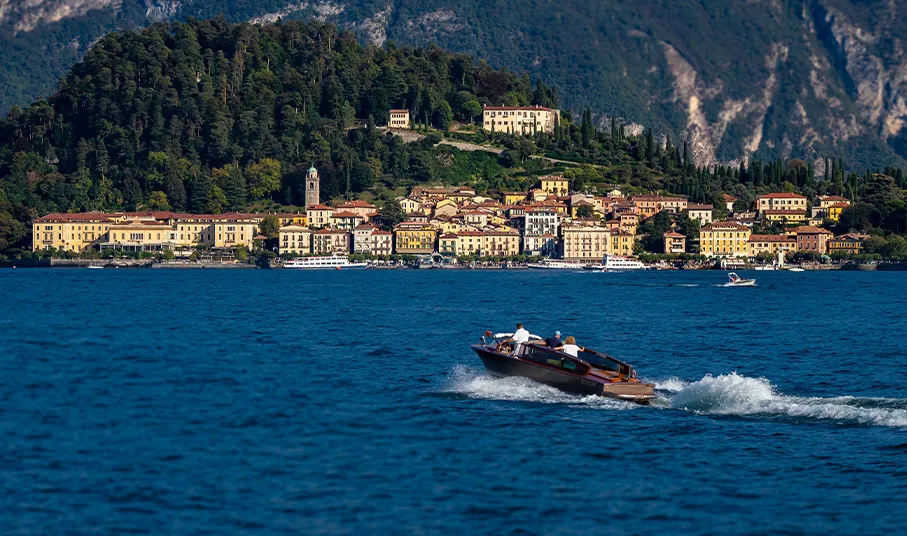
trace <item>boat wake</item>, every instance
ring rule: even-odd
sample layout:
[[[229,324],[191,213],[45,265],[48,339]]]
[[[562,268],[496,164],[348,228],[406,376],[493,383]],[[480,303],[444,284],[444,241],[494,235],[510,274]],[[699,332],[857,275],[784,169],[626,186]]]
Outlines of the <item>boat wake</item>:
[[[733,373],[716,376],[708,375],[697,381],[690,382],[674,377],[654,382],[660,396],[649,406],[665,409],[674,409],[702,415],[721,415],[788,419],[796,422],[813,421],[833,421],[848,424],[895,427],[907,427],[907,399],[858,397],[848,396],[824,398],[820,397],[799,397],[783,395],[765,378],[752,378]],[[511,401],[552,404],[564,404],[576,407],[624,410],[644,407],[631,403],[598,396],[576,396],[522,377],[496,378],[486,373],[463,365],[457,365],[450,372],[442,391],[476,399]]]
[[[832,420],[867,425],[898,427],[907,427],[907,400],[888,398],[864,398],[848,396],[828,398],[787,396],[777,392],[774,386],[765,378],[751,378],[733,373],[716,376],[708,375],[697,381],[690,383],[674,378],[656,383],[656,388],[666,393],[670,407],[701,414],[782,417],[798,419]]]
[[[553,404],[564,404],[607,409],[632,409],[639,406],[635,404],[593,395],[585,396],[571,395],[553,387],[538,383],[526,378],[518,377],[496,378],[483,371],[478,371],[462,365],[457,365],[452,370],[442,391],[479,399],[513,401]]]

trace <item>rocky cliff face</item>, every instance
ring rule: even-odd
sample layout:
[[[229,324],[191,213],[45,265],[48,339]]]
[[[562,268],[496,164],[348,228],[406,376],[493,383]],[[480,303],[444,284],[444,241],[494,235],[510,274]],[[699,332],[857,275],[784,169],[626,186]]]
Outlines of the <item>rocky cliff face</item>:
[[[55,36],[60,48],[91,41],[107,30],[190,16],[213,16],[223,12],[228,18],[265,24],[283,18],[312,17],[335,22],[371,42],[438,43],[444,47],[475,54],[493,64],[527,71],[561,87],[562,105],[576,110],[590,106],[600,118],[616,116],[629,123],[640,123],[688,140],[700,165],[757,157],[799,157],[813,159],[825,154],[842,155],[857,166],[903,164],[907,153],[907,61],[903,41],[907,38],[906,7],[893,0],[734,0],[708,5],[690,0],[657,1],[640,5],[612,0],[594,2],[563,0],[555,7],[543,0],[503,0],[493,6],[474,0],[337,0],[328,1],[258,0],[237,6],[224,0],[0,0],[0,32],[19,42]],[[34,83],[29,99],[49,87]],[[84,48],[67,57],[74,61]]]

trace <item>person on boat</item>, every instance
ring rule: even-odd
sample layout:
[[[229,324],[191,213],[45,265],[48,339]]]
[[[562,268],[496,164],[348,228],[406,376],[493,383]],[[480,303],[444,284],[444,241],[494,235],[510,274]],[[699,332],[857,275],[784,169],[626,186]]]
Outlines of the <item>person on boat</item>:
[[[523,323],[516,323],[516,330],[511,337],[502,341],[501,344],[512,344],[513,346],[512,354],[517,354],[521,345],[529,341],[529,332],[523,328]]]
[[[556,330],[553,336],[545,339],[545,342],[548,347],[553,349],[562,346],[563,342],[561,338],[561,332]]]
[[[560,346],[554,349],[569,354],[574,357],[578,357],[578,353],[581,351],[585,351],[585,348],[576,345],[576,339],[572,336],[568,336],[565,340],[563,345]]]

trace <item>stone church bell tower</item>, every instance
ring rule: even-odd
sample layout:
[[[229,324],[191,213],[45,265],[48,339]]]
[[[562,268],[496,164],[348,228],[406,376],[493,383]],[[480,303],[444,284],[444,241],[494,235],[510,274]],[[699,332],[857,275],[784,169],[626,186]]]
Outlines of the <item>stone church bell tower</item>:
[[[306,176],[305,187],[305,202],[306,206],[317,205],[320,201],[320,181],[317,169],[313,166],[309,168]]]

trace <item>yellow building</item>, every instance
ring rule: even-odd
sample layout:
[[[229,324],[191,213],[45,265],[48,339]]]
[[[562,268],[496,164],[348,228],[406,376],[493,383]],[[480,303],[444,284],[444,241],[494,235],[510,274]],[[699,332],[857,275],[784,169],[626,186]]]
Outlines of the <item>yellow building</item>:
[[[522,192],[504,192],[502,195],[503,199],[502,200],[503,204],[507,206],[519,204],[521,202],[526,199],[526,193]]]
[[[796,251],[797,245],[795,237],[783,235],[774,235],[752,234],[748,240],[749,256],[754,257],[762,253],[767,253],[776,256],[779,251],[784,252],[792,252]]]
[[[827,207],[827,217],[831,220],[837,222],[840,218],[843,211],[850,207],[849,201],[848,203],[838,203],[831,205]]]
[[[859,254],[862,252],[862,244],[870,235],[850,233],[837,237],[828,239],[827,244],[827,248],[828,254],[838,253]]]
[[[609,253],[610,231],[605,227],[569,223],[561,226],[563,249],[563,258],[570,260],[599,261]]]
[[[687,209],[688,205],[687,198],[679,196],[665,196],[657,194],[645,194],[631,197],[631,202],[635,208],[635,212],[643,219],[653,216],[662,211],[666,211],[672,213],[679,213]]]
[[[198,215],[187,215],[187,217],[175,222],[177,246],[184,248],[189,248],[212,245],[214,243],[213,226],[213,216]]]
[[[844,203],[842,204],[850,205],[851,201],[847,198],[842,196],[834,195],[823,195],[819,197],[819,205],[821,209],[827,209],[834,205]]]
[[[312,232],[309,228],[299,225],[287,225],[279,229],[278,241],[280,254],[303,255],[311,254],[312,250]]]
[[[395,253],[402,254],[415,254],[432,253],[434,250],[436,237],[437,233],[431,225],[423,223],[410,221],[398,224],[394,229],[394,241]]]
[[[635,242],[635,235],[633,234],[621,231],[616,232],[611,234],[611,244],[609,254],[623,256],[631,256],[633,253]]]
[[[664,243],[663,245],[665,254],[682,254],[686,252],[686,237],[683,235],[676,232],[669,232],[664,234]]]
[[[468,255],[483,256],[485,253],[483,248],[484,244],[484,241],[482,233],[477,231],[465,231],[458,234],[458,241],[457,248],[460,255]]]
[[[307,226],[309,222],[305,213],[301,214],[272,214],[276,216],[281,226],[295,225],[302,226]],[[262,215],[262,219],[270,215]]]
[[[482,233],[482,238],[483,254],[486,256],[502,256],[506,257],[519,255],[520,251],[520,235],[517,231],[493,230]]]
[[[253,244],[253,238],[258,234],[258,219],[250,216],[238,215],[224,215],[212,224],[212,233],[214,240],[213,247],[218,248],[231,248],[242,245],[250,249]]]
[[[765,222],[776,223],[783,225],[801,225],[806,223],[808,218],[805,212],[792,210],[766,210],[761,213]]]
[[[324,205],[311,205],[306,208],[306,215],[309,226],[315,228],[323,228],[331,226],[331,218],[334,213],[334,209]]]
[[[422,211],[422,203],[414,199],[405,197],[399,199],[399,203],[403,212],[406,214],[410,214]]]
[[[112,249],[126,251],[155,251],[174,250],[177,245],[177,233],[176,228],[162,222],[150,221],[133,221],[129,222],[112,224],[109,229],[107,239],[99,244],[100,249]]]
[[[391,128],[406,129],[410,128],[410,112],[406,109],[391,109],[389,112],[389,120],[388,127]]]
[[[54,249],[63,251],[80,252],[96,245],[106,239],[106,234],[113,221],[108,215],[98,212],[93,213],[75,214],[65,214],[55,213],[33,220],[33,251],[39,250]]]
[[[749,249],[748,242],[751,232],[750,228],[731,222],[714,222],[700,230],[700,254],[710,257],[744,257],[749,255]]]
[[[569,191],[569,180],[561,176],[551,175],[539,177],[541,184],[541,190],[547,194],[558,195],[567,195]]]
[[[538,106],[515,107],[501,106],[483,106],[483,129],[492,132],[500,132],[517,135],[533,135],[537,133],[544,133],[553,134],[560,118],[559,110]]]
[[[443,255],[457,255],[458,247],[458,235],[455,233],[447,233],[441,235],[438,240],[438,251]]]

